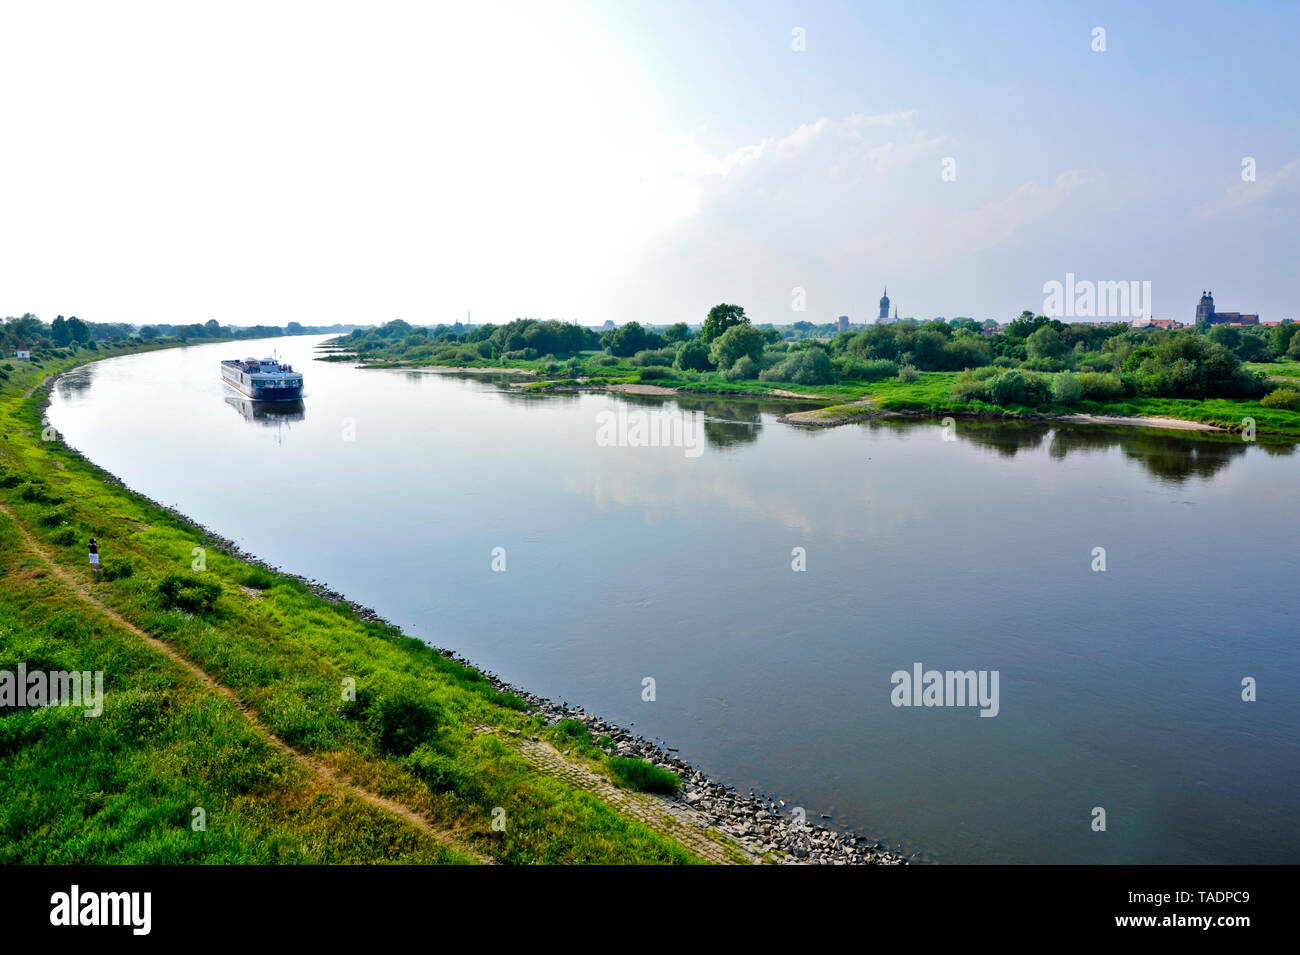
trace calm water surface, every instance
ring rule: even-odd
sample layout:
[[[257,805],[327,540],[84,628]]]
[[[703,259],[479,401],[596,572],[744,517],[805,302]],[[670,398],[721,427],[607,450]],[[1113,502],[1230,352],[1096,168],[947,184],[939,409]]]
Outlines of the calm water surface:
[[[722,781],[767,792],[937,862],[1295,862],[1300,859],[1300,662],[1296,573],[1300,456],[1282,449],[1167,434],[959,424],[952,442],[935,423],[857,425],[814,433],[779,424],[780,406],[733,401],[522,395],[501,380],[311,362],[317,337],[170,350],[100,362],[61,380],[49,416],[68,442],[137,489],[184,512],[272,563],[325,582],[418,635],[539,694],[584,707],[667,743]],[[974,708],[894,708],[890,675],[919,661],[926,669],[999,670],[999,715],[982,719]],[[254,408],[219,381],[218,360],[271,351],[305,369],[308,393],[302,408],[274,414]],[[598,446],[598,415],[621,405],[635,411],[680,407],[704,421],[705,450]],[[1259,702],[1241,701],[1242,678],[1257,680]],[[1106,809],[1107,832],[1091,831],[1092,809]],[[1106,548],[1106,572],[1092,572],[1093,548]],[[494,547],[506,549],[506,572],[491,571]],[[806,549],[806,572],[791,570],[794,547]],[[642,702],[643,678],[655,679],[657,700]]]

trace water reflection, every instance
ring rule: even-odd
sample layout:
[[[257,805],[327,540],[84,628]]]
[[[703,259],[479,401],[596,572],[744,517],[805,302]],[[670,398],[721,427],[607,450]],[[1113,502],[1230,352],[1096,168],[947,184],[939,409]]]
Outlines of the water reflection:
[[[1002,457],[1011,458],[1022,452],[1045,448],[1053,460],[1062,461],[1073,454],[1087,454],[1119,449],[1126,459],[1137,462],[1148,473],[1164,481],[1181,484],[1191,478],[1210,479],[1257,446],[1271,456],[1288,456],[1296,453],[1296,444],[1253,444],[1243,441],[1236,435],[1167,431],[1139,428],[1112,428],[1041,423],[970,422],[962,421],[953,429],[957,439],[986,449]],[[934,427],[934,423],[880,419],[865,423],[870,429],[902,432],[917,427]]]
[[[93,363],[66,373],[59,377],[55,387],[58,395],[67,399],[71,399],[81,396],[88,392],[93,382],[94,372],[96,367]]]
[[[227,391],[225,398],[226,403],[240,413],[245,420],[252,424],[277,429],[276,442],[282,442],[284,431],[292,424],[305,420],[305,404],[301,399],[287,402],[263,402],[251,400],[244,396]]]

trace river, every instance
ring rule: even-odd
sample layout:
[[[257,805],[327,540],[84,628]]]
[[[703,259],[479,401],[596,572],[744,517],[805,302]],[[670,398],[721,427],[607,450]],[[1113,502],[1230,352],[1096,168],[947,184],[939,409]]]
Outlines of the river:
[[[419,636],[538,694],[579,705],[664,743],[723,782],[767,793],[927,860],[945,863],[1292,863],[1300,853],[1300,662],[1296,565],[1300,461],[1293,449],[1172,433],[1078,427],[876,422],[808,432],[776,421],[790,406],[737,400],[522,394],[503,377],[369,369],[312,360],[318,336],[187,347],[95,362],[60,379],[48,415],[65,440],[135,489],[179,510],[273,564],[325,583]],[[218,361],[276,350],[307,376],[303,406],[278,413],[256,409],[219,381]],[[894,706],[894,673],[922,669],[997,672],[996,716],[975,706]],[[686,446],[621,446],[626,421],[676,421]],[[1255,702],[1241,699],[1247,677],[1258,687]]]

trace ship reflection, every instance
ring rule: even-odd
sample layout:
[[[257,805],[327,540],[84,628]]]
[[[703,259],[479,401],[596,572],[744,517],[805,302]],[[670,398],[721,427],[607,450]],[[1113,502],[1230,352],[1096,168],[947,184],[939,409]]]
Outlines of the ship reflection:
[[[271,402],[255,401],[241,395],[227,394],[225,398],[226,403],[238,411],[248,422],[275,429],[281,433],[294,422],[301,421],[305,419],[305,406],[302,400],[283,402]]]

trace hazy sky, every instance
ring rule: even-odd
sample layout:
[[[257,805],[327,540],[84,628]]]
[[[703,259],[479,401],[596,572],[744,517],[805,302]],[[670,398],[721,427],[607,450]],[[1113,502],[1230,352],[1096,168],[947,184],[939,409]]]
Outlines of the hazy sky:
[[[581,320],[699,321],[717,301],[742,303],[756,322],[872,320],[884,284],[905,315],[1006,319],[1043,303],[1042,284],[1071,272],[1083,280],[1151,280],[1155,317],[1191,318],[1202,287],[1214,288],[1218,308],[1300,319],[1299,4],[959,4],[591,3],[12,3],[0,0],[0,314],[78,315],[92,321],[346,322],[492,320],[526,316]],[[1242,181],[1243,157],[1256,160],[1256,181]],[[1093,28],[1105,28],[1106,51],[1094,52]],[[805,289],[806,312],[794,311],[795,288]],[[954,160],[956,180],[941,177],[945,157]]]

